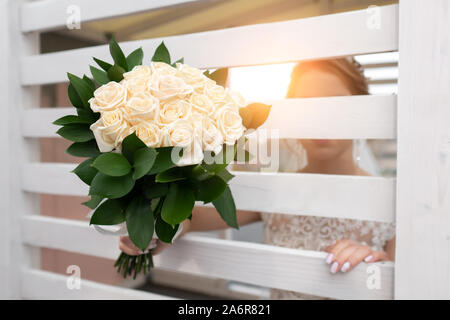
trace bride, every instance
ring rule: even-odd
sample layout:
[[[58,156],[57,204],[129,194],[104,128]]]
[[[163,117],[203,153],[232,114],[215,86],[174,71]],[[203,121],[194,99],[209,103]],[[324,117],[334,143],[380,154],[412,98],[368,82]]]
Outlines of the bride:
[[[263,220],[264,226],[264,243],[285,247],[329,252],[325,261],[330,267],[330,273],[349,272],[358,264],[394,259],[395,239],[395,229],[393,224],[346,219],[309,216],[307,212],[300,216],[280,214],[238,211],[237,219],[240,226]],[[354,59],[341,58],[297,63],[292,72],[287,98],[302,98],[336,96],[359,95],[369,94],[367,82],[358,63]],[[360,168],[353,155],[353,140],[280,140],[280,171],[291,172],[368,176],[367,172]],[[223,229],[228,227],[213,208],[195,207],[191,221],[187,220],[183,223],[182,234],[192,231],[202,231]],[[288,291],[271,289],[271,299],[318,299],[319,297]],[[143,253],[134,246],[128,237],[121,237],[119,244],[120,249],[131,256]],[[153,252],[157,254],[170,245],[158,242]]]

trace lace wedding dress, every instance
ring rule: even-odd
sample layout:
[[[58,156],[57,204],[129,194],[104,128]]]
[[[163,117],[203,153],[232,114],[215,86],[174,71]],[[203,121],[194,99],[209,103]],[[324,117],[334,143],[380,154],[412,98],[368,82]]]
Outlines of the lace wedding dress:
[[[386,242],[394,237],[395,233],[395,225],[393,224],[349,219],[327,218],[304,215],[299,216],[295,215],[278,214],[270,213],[261,213],[264,226],[264,243],[284,247],[307,250],[324,251],[334,240],[347,239],[368,245],[375,250],[383,250]],[[297,172],[303,168],[306,164],[306,158],[305,153],[301,145],[294,140],[284,140],[280,141],[279,172]],[[325,299],[327,298],[288,291],[275,289],[271,289],[271,299]],[[362,157],[360,161],[366,161]]]
[[[394,237],[395,233],[395,228],[393,224],[347,219],[329,218],[325,218],[313,216],[300,216],[266,213],[261,213],[262,218],[264,225],[264,243],[284,247],[307,250],[324,251],[334,240],[347,239],[371,246],[375,250],[383,250],[386,242]],[[300,293],[275,289],[271,289],[271,299],[323,299],[323,297],[312,296]]]

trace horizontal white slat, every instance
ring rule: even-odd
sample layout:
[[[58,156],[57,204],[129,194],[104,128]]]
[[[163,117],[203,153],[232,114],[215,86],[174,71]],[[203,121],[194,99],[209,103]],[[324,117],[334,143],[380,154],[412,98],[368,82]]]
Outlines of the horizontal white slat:
[[[67,108],[35,108],[24,110],[21,117],[21,130],[24,137],[60,137],[55,133],[61,126],[56,126],[51,123],[59,118],[67,115],[71,115],[76,114],[76,110],[72,106]]]
[[[292,99],[286,99],[267,103],[273,105],[268,119],[261,129],[279,129],[280,138],[338,139],[394,139],[396,135],[396,111],[397,97],[393,95],[379,96],[362,95],[354,96]]]
[[[141,45],[146,53],[145,61],[148,61],[157,46],[164,40],[172,55],[176,59],[184,57],[187,64],[201,68],[207,68],[264,64],[292,61],[325,58],[379,52],[394,51],[398,49],[398,36],[397,25],[398,5],[379,7],[382,20],[380,28],[369,28],[367,24],[369,16],[366,10],[272,23],[253,25],[199,33],[138,41],[133,41],[122,43],[123,50],[128,53]],[[66,71],[77,74],[88,73],[93,56],[110,61],[109,52],[106,46],[98,46],[67,51],[27,57],[22,60],[21,79],[23,85],[34,85],[66,81]]]
[[[368,264],[361,264],[349,273],[330,274],[329,267],[324,261],[325,253],[278,247],[269,245],[214,239],[188,235],[177,240],[171,248],[165,250],[162,254],[155,257],[155,265],[160,268],[244,282],[256,285],[303,292],[310,294],[347,299],[391,299],[393,295],[393,263],[376,263],[377,272],[380,277],[381,289],[369,289],[367,285],[374,270],[368,269]],[[88,226],[88,222],[74,221],[47,217],[29,216],[22,219],[22,233],[24,243],[33,246],[52,248],[115,259],[118,253],[117,244],[117,238],[101,235]]]
[[[368,220],[386,222],[393,222],[395,215],[395,180],[377,177],[348,176],[313,174],[279,173],[233,172],[236,176],[231,182],[231,188],[238,209],[299,215],[310,215]],[[74,164],[46,163],[35,163],[24,166],[21,173],[21,181],[23,190],[31,192],[65,195],[88,195],[88,187],[74,174],[69,172],[74,168]]]
[[[274,129],[279,130],[279,138],[339,139],[392,139],[396,137],[396,95],[378,96],[360,96],[352,96],[296,99],[288,99],[273,101],[264,101],[273,106],[268,119],[261,129]],[[22,134],[26,137],[57,137],[56,132],[59,127],[51,124],[54,120],[65,115],[75,113],[75,108],[36,108],[27,110],[23,113],[21,126]]]
[[[102,284],[92,281],[81,279],[80,289],[68,289],[67,282],[71,275],[64,275],[33,269],[26,269],[22,271],[21,284],[21,291],[23,299],[36,299],[43,300],[47,299],[68,300],[150,300],[173,299],[172,297],[136,290],[109,285]]]
[[[187,5],[196,1],[194,0],[154,0],[150,1],[134,0],[129,1],[115,0],[41,0],[23,4],[21,7],[21,28],[23,32],[34,31],[42,31],[57,28],[65,27],[68,19],[72,12],[67,12],[69,7],[73,5],[79,7],[81,22],[83,23],[94,20],[108,18],[168,7],[178,5]]]

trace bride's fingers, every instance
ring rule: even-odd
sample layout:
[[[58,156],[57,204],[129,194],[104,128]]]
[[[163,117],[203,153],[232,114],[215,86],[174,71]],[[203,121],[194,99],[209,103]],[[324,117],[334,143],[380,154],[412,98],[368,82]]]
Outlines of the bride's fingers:
[[[139,255],[140,253],[140,249],[137,248],[128,237],[120,237],[119,244],[119,246],[120,250],[129,255]]]
[[[362,262],[365,258],[371,254],[372,254],[372,249],[368,246],[359,246],[350,256],[345,259],[345,262],[343,262],[341,269],[342,272],[347,272],[351,270],[357,265]]]
[[[337,254],[336,255],[335,260],[332,264],[330,270],[331,273],[336,273],[344,267],[344,264],[348,259],[359,247],[359,245],[351,243],[348,246],[343,249]]]
[[[342,239],[344,240],[338,240],[330,250],[328,255],[326,258],[326,263],[329,264],[330,264],[335,261],[335,259],[339,253],[340,252],[348,246],[352,244],[352,242],[346,239]]]
[[[385,251],[374,251],[373,252],[364,258],[364,261],[368,263],[379,261],[384,261],[389,260],[389,258]]]

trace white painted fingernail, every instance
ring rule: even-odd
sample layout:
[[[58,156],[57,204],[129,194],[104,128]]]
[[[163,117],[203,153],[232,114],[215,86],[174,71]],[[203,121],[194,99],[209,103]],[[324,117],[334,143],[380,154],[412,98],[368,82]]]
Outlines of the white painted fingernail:
[[[334,256],[331,252],[330,255],[329,253],[326,259],[326,263],[328,264],[331,264],[332,260],[333,260]]]
[[[341,272],[345,272],[350,268],[350,264],[348,261],[344,263],[341,269]]]
[[[365,262],[369,262],[374,258],[372,257],[374,256],[371,255],[367,256],[364,260]]]
[[[330,272],[334,274],[335,273],[337,272],[338,264],[339,263],[335,261],[332,265],[330,271]]]
[[[144,253],[140,248],[138,252],[139,254],[143,254]]]

